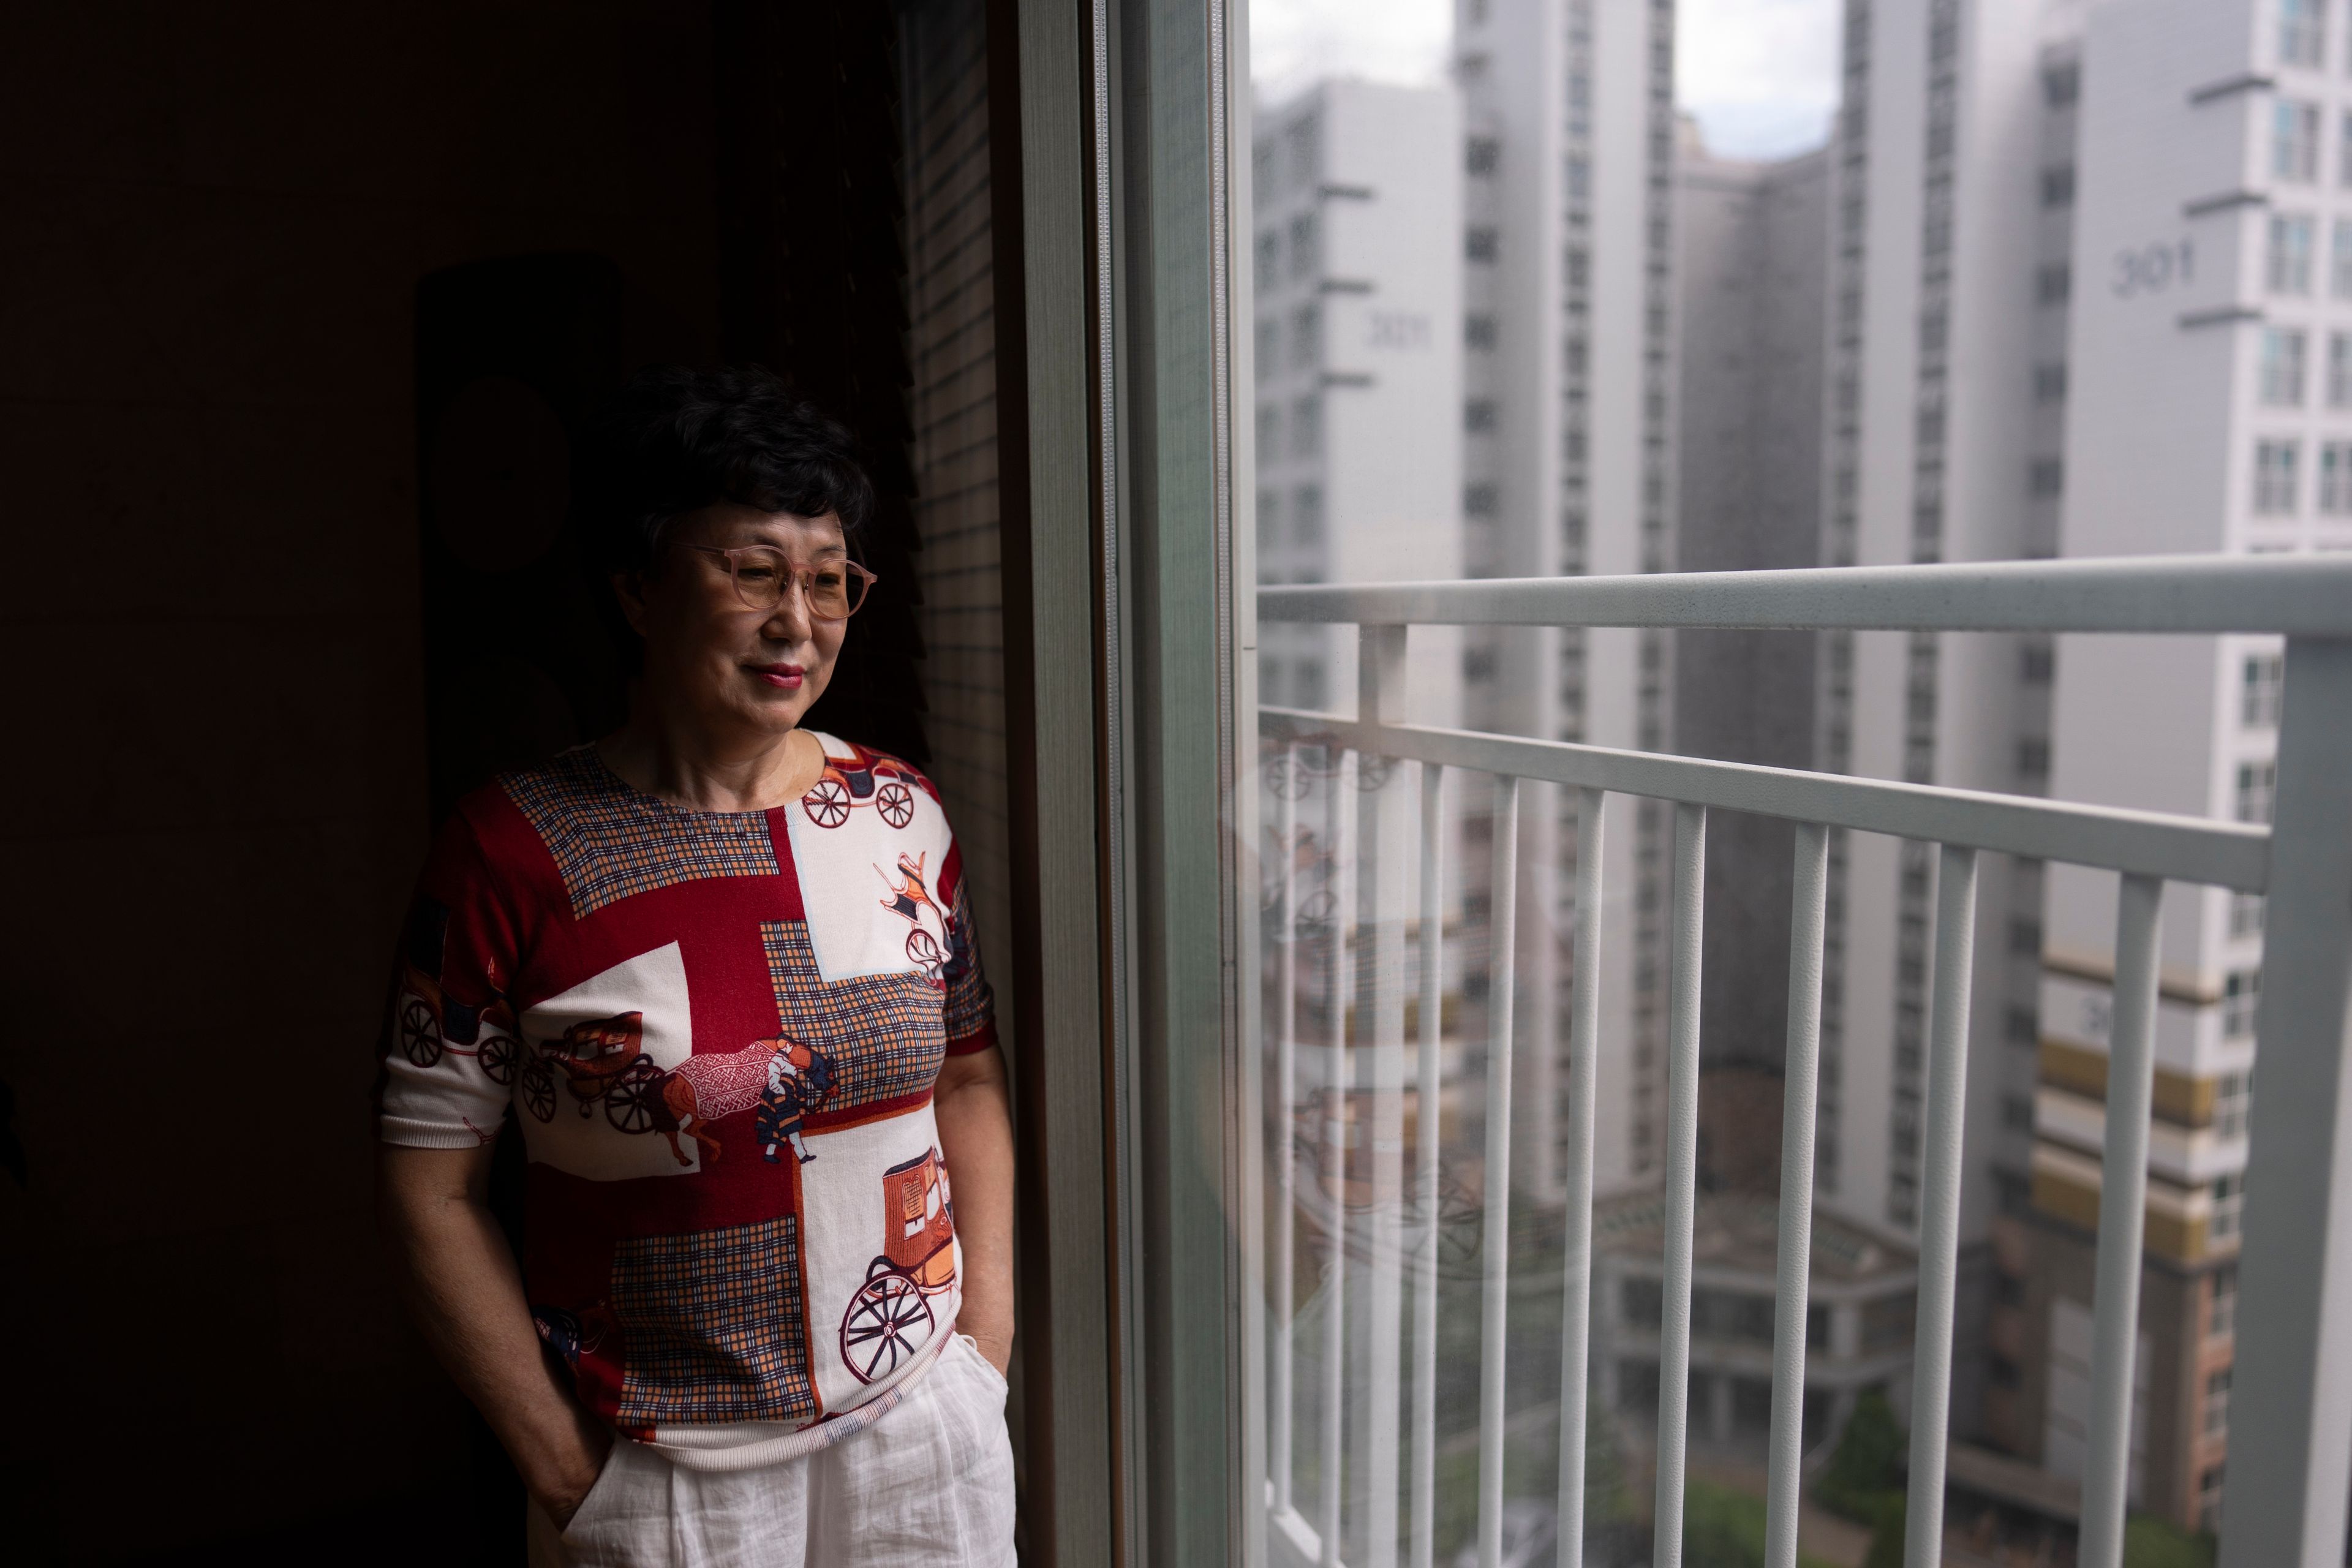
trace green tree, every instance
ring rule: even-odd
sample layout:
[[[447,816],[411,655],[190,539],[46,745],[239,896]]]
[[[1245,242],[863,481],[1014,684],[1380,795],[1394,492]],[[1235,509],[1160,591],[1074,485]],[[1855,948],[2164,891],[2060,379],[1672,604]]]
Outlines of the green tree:
[[[1874,1535],[1863,1568],[1903,1568],[1907,1522],[1907,1500],[1905,1491],[1898,1489],[1881,1494],[1875,1516]]]
[[[2137,1515],[2126,1520],[2123,1556],[2126,1568],[2212,1568],[2215,1553],[2212,1537],[2185,1531],[2168,1521],[2152,1516]]]
[[[1812,1488],[1815,1500],[1828,1510],[1863,1524],[1874,1522],[1885,1492],[1901,1487],[1905,1436],[1883,1394],[1874,1389],[1861,1394],[1830,1461]]]

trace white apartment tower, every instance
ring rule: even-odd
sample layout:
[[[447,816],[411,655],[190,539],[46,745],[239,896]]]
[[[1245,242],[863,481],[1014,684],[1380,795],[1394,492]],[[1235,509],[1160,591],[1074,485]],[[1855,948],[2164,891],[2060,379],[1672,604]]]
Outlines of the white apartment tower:
[[[1673,0],[1456,0],[1454,68],[1465,113],[1465,540],[1470,576],[1540,576],[1662,571],[1673,564],[1673,194],[1675,143]],[[1617,800],[1608,831],[1596,1183],[1601,1193],[1656,1179],[1664,1154],[1664,879],[1670,821],[1660,806]],[[1475,635],[1465,651],[1470,726],[1619,746],[1664,744],[1670,674],[1658,634],[1543,631]],[[1529,785],[1522,809],[1514,1183],[1538,1200],[1560,1193],[1576,805],[1570,794]],[[1492,826],[1473,815],[1465,826],[1474,847]],[[1481,874],[1475,856],[1465,858],[1465,880]]]

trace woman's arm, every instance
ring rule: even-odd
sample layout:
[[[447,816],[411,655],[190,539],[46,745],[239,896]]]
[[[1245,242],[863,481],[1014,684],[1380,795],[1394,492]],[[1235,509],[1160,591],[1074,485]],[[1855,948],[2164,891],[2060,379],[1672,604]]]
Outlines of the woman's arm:
[[[934,1111],[950,1174],[962,1261],[962,1300],[958,1330],[973,1337],[986,1359],[1002,1373],[1008,1364],[1013,1338],[1012,1230],[1014,1166],[1005,1071],[999,1049],[992,1047],[946,1058],[934,1092]]]
[[[583,1407],[546,1363],[511,1249],[485,1201],[491,1148],[441,1150],[383,1144],[378,1158],[379,1209],[405,1301],[428,1344],[461,1390],[476,1404],[515,1463],[527,1489],[560,1527],[568,1521],[599,1475],[613,1439],[610,1431]]]

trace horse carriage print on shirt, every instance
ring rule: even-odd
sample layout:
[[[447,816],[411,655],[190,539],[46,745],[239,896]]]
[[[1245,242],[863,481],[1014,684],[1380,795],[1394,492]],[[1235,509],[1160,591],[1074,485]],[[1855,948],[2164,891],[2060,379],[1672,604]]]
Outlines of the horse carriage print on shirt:
[[[481,1007],[469,1006],[446,995],[441,985],[449,909],[432,900],[420,900],[412,910],[403,944],[403,960],[394,1001],[393,1025],[403,1057],[418,1068],[432,1068],[446,1057],[475,1058],[490,1080],[502,1086],[512,1084],[520,1053],[520,1032],[513,1012],[501,994]],[[491,984],[499,984],[495,963],[488,966]]]
[[[658,1063],[642,1052],[642,1013],[632,1012],[570,1026],[560,1038],[533,1041],[520,1080],[524,1107],[541,1123],[551,1121],[557,1110],[559,1079],[569,1092],[583,1119],[600,1103],[609,1122],[617,1131],[635,1134],[652,1131],[656,1123],[662,1081],[667,1076]]]
[[[929,1339],[937,1324],[929,1299],[951,1290],[955,1282],[954,1225],[948,1174],[936,1147],[882,1173],[884,1253],[870,1262],[865,1280],[852,1297],[840,1326],[841,1359],[860,1383],[869,1384],[890,1374]]]
[[[867,758],[860,752],[845,757],[827,753],[824,756],[824,769],[817,782],[803,795],[803,804],[811,819],[819,826],[835,829],[845,824],[855,805],[871,803],[886,823],[895,828],[905,828],[914,816],[914,772],[887,757]]]

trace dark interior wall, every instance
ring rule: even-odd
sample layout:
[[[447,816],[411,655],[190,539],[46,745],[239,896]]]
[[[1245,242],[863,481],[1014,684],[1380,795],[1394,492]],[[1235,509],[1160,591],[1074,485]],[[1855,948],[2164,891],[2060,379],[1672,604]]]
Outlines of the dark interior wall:
[[[0,1435],[0,1558],[129,1557],[339,1514],[346,1522],[313,1560],[455,1561],[436,1516],[465,1501],[477,1466],[461,1407],[398,1316],[374,1248],[366,1103],[386,957],[428,827],[419,591],[414,310],[421,279],[478,258],[574,250],[609,257],[624,279],[623,353],[630,362],[714,359],[721,345],[713,29],[707,7],[672,1],[191,6],[71,2],[10,5],[0,32],[0,427],[13,594],[0,617],[11,670],[14,759],[4,778],[9,898],[0,925],[15,1005],[0,1050],[27,1180],[0,1174],[0,1342],[11,1347],[6,1433]]]

